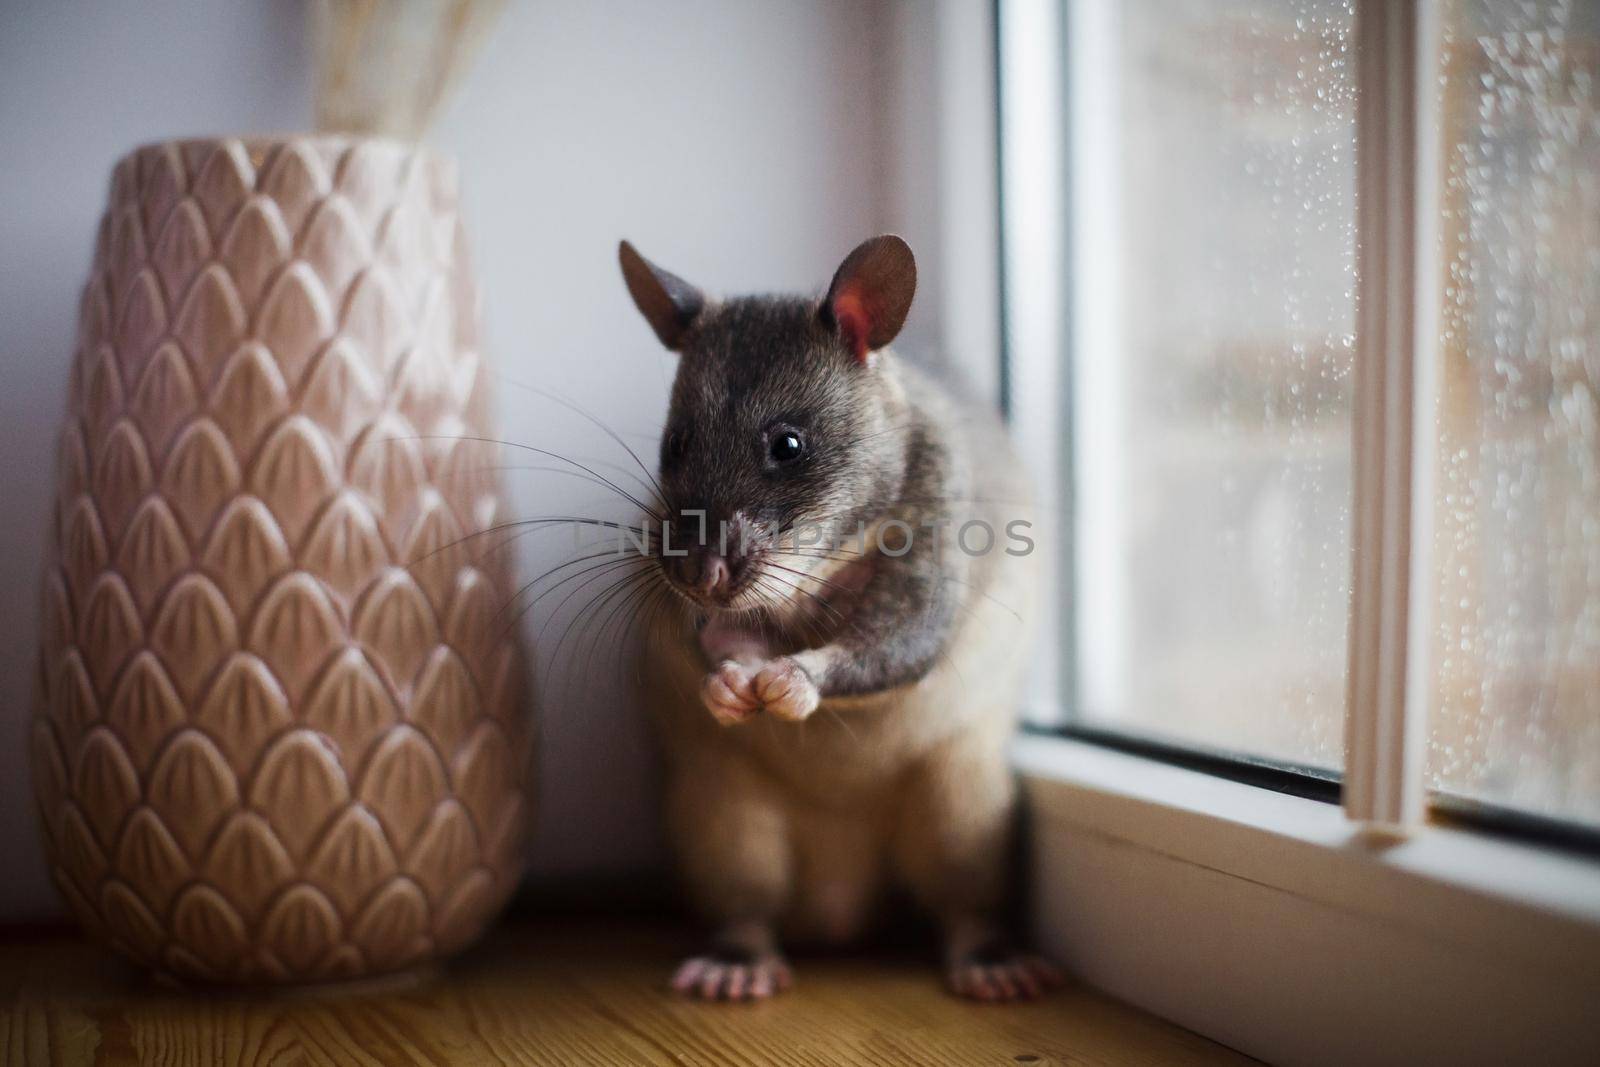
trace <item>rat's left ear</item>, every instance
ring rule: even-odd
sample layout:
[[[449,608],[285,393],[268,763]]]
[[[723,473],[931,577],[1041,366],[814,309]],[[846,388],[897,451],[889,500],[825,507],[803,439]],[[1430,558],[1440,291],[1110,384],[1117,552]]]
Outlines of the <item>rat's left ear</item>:
[[[627,288],[637,307],[665,347],[672,351],[679,351],[686,333],[704,308],[705,299],[700,290],[677,276],[650,263],[628,241],[622,240],[618,249],[619,262]]]
[[[849,254],[836,272],[820,311],[823,321],[836,330],[859,362],[865,363],[870,353],[889,344],[903,327],[915,293],[916,275],[914,256],[905,241],[894,235],[881,235],[865,241]]]

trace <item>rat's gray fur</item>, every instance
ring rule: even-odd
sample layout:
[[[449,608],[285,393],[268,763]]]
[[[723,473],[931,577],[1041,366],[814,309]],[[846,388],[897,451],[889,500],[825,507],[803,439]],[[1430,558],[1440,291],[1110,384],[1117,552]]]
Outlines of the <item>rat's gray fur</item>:
[[[842,940],[858,934],[888,881],[903,883],[943,924],[952,986],[971,995],[1022,995],[1046,983],[1048,968],[1016,958],[989,967],[976,957],[998,932],[1015,796],[1004,748],[1014,725],[1035,589],[1037,556],[1007,553],[1006,524],[1031,518],[1028,489],[1003,431],[990,412],[962,401],[886,349],[858,356],[830,313],[829,298],[750,297],[714,302],[624,248],[630,288],[662,338],[682,354],[663,441],[660,478],[668,516],[703,508],[711,531],[740,512],[793,524],[837,520],[843,536],[866,535],[840,552],[756,552],[727,609],[690,610],[651,636],[647,695],[668,756],[667,821],[690,894],[732,953],[686,963],[679,987],[713,996],[762,995],[762,979],[783,974],[777,935]],[[780,470],[767,460],[765,444],[774,425],[802,432],[809,448],[805,460]],[[954,544],[958,529],[980,519],[997,533],[992,551],[973,557]],[[696,563],[662,560],[665,576],[690,599]],[[727,961],[737,956],[774,961],[768,972]],[[693,312],[674,318],[665,297],[692,302]],[[657,293],[640,265],[671,284]],[[905,527],[914,532],[910,549],[899,555]]]

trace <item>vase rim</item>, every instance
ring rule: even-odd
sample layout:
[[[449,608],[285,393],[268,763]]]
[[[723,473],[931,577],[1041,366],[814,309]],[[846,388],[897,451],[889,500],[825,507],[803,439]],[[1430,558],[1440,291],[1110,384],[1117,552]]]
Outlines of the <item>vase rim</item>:
[[[359,146],[380,151],[416,156],[435,165],[452,162],[454,157],[423,141],[390,135],[353,133],[333,131],[248,133],[180,136],[153,139],[135,144],[118,157],[117,164],[149,153],[175,149],[179,152],[212,149],[235,142],[251,155],[265,154],[291,144],[298,144],[326,150]]]

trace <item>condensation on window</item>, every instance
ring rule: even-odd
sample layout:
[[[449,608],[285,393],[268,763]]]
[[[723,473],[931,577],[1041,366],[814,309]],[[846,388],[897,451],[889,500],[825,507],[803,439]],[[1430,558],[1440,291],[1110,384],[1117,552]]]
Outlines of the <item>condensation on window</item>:
[[[1113,270],[1110,304],[1074,307],[1074,315],[1105,316],[1111,350],[1076,351],[1078,716],[1087,723],[1252,757],[1341,768],[1348,592],[1354,241],[1354,84],[1351,4],[1334,0],[1166,0],[1101,6],[1114,28],[1104,53],[1103,106],[1115,109],[1105,144],[1077,145],[1076,171],[1110,168],[1118,201],[1103,268],[1091,254],[1078,272]]]
[[[1430,727],[1429,778],[1439,790],[1548,815],[1600,823],[1600,3],[1447,0],[1442,6],[1440,248],[1443,295],[1440,331],[1435,527],[1436,587],[1431,650],[1435,684]]]

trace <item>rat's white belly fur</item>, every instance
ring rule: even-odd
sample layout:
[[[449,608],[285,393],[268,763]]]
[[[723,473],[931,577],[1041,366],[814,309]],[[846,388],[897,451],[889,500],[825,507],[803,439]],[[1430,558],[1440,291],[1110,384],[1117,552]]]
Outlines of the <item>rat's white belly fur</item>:
[[[723,923],[775,913],[787,937],[846,940],[858,933],[888,880],[898,881],[939,917],[998,904],[1014,790],[1004,751],[1014,725],[1028,648],[1040,556],[1008,557],[998,548],[982,579],[965,588],[959,626],[934,669],[918,683],[862,697],[828,699],[807,721],[792,724],[764,715],[734,727],[718,726],[699,699],[701,681],[709,667],[688,624],[674,621],[651,635],[645,699],[657,722],[667,761],[666,819],[690,896],[710,919]]]

